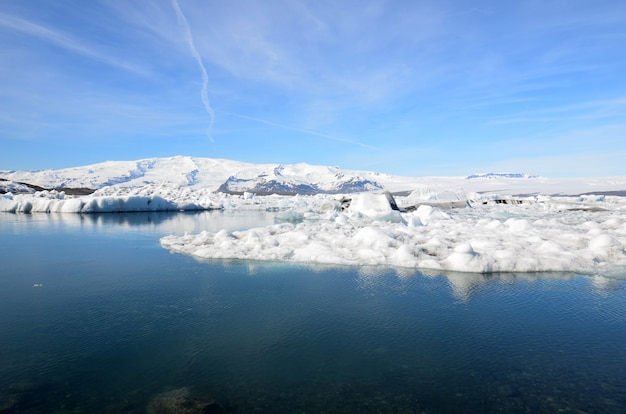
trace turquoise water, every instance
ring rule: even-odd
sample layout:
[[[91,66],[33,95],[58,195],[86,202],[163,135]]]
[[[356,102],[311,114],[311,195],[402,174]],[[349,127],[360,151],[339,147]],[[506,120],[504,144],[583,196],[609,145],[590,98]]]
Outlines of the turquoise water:
[[[154,401],[170,391],[185,389],[205,412],[260,413],[385,413],[572,412],[609,413],[626,411],[626,281],[569,274],[429,274],[385,268],[317,267],[276,263],[199,261],[161,249],[158,238],[165,234],[243,228],[275,222],[272,213],[206,213],[196,214],[22,215],[0,213],[0,413],[156,413]]]

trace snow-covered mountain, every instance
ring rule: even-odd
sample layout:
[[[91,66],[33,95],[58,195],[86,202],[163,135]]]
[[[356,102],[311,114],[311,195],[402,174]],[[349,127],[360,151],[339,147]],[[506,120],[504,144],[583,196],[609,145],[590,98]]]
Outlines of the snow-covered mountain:
[[[382,184],[369,178],[363,177],[362,173],[344,171],[336,167],[327,167],[313,166],[306,164],[298,164],[296,165],[280,165],[275,167],[270,171],[264,171],[259,174],[246,170],[231,176],[217,189],[221,192],[232,193],[252,192],[259,194],[269,193],[288,194],[351,193],[384,189]]]
[[[179,186],[204,187],[217,187],[234,171],[250,168],[249,164],[226,160],[197,158],[177,156],[169,158],[155,158],[132,161],[109,161],[91,165],[53,170],[23,171],[0,171],[0,178],[37,185],[46,188],[83,188],[100,189],[107,186],[130,187],[137,187],[154,184],[167,184]]]
[[[49,213],[54,215],[75,214],[214,210],[231,211],[260,210],[276,214],[274,224],[231,233],[224,231],[169,236],[161,239],[161,244],[172,251],[188,254],[204,259],[244,259],[351,265],[379,265],[465,272],[522,272],[559,271],[623,275],[626,267],[626,177],[585,178],[557,180],[520,174],[498,173],[481,174],[474,177],[406,177],[304,164],[287,165],[269,164],[260,165],[226,160],[184,157],[111,162],[59,170],[33,171],[0,171],[0,213]],[[74,189],[86,186],[97,191],[80,195]],[[73,192],[49,191],[45,188],[74,188]]]
[[[230,193],[241,193],[245,192],[295,194],[334,193],[347,193],[382,189],[385,184],[394,181],[392,177],[377,173],[342,170],[338,167],[316,166],[303,163],[292,165],[268,164],[253,164],[230,160],[178,156],[167,158],[154,158],[135,161],[111,161],[86,166],[54,170],[26,171],[0,171],[0,178],[12,182],[26,183],[50,189],[57,188],[90,188],[95,190],[107,187],[142,187],[148,185],[166,185],[196,189],[205,189]]]
[[[620,193],[626,191],[626,177],[612,177],[553,179],[518,173],[484,173],[467,176],[425,177],[397,176],[375,172],[348,170],[333,166],[319,166],[303,163],[286,165],[280,164],[255,164],[222,159],[176,156],[165,158],[152,158],[133,161],[111,161],[85,166],[53,170],[27,171],[14,171],[0,170],[0,192],[35,192],[38,186],[47,189],[92,189],[110,195],[118,193],[129,193],[130,189],[163,187],[185,189],[191,191],[215,191],[234,194],[247,192],[261,194],[275,193],[282,194],[332,194],[382,190],[419,194],[467,193],[471,192],[522,195],[535,194],[577,194],[607,192]],[[28,183],[31,190],[18,183]]]

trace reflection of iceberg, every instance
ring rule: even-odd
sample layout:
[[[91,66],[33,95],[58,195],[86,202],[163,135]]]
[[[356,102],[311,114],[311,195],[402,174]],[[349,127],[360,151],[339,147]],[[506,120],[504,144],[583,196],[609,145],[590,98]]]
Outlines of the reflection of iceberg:
[[[618,280],[602,276],[596,275],[591,277],[591,286],[594,292],[601,294],[604,296],[618,289],[619,289],[619,285]]]
[[[471,301],[477,295],[497,295],[515,288],[520,285],[525,285],[527,289],[533,289],[532,284],[539,284],[546,281],[566,282],[576,278],[586,281],[582,286],[587,285],[593,292],[608,296],[612,293],[619,290],[623,284],[618,280],[626,277],[626,273],[621,273],[622,277],[589,276],[570,272],[561,272],[475,273],[434,271],[382,266],[361,266],[356,269],[350,266],[342,266],[312,263],[314,264],[298,264],[313,272],[330,272],[336,275],[340,275],[346,272],[356,271],[358,275],[357,281],[358,289],[370,296],[391,291],[395,294],[403,295],[414,287],[413,279],[422,277],[430,279],[440,279],[446,282],[450,289],[452,296],[461,302],[466,303]],[[262,274],[266,268],[271,268],[274,272],[278,266],[286,265],[281,262],[275,262],[247,261],[249,275]],[[419,282],[416,286],[424,286]]]
[[[49,223],[69,228],[76,227],[90,227],[96,229],[100,232],[105,232],[109,230],[116,232],[121,228],[133,231],[149,232],[160,235],[167,234],[183,234],[189,232],[198,232],[203,230],[216,231],[223,229],[234,231],[259,226],[267,226],[274,223],[276,214],[264,211],[203,211],[201,212],[172,212],[93,214],[13,214],[9,216],[11,220],[23,222],[24,226],[15,227],[16,230],[29,231],[29,224],[44,220]]]
[[[469,301],[475,289],[481,285],[488,282],[490,277],[484,274],[470,273],[449,273],[442,276],[447,278],[448,283],[455,297],[462,301]]]
[[[569,280],[578,275],[568,272],[549,272],[527,273],[491,273],[487,274],[455,272],[435,273],[426,272],[425,275],[429,277],[443,277],[446,279],[454,297],[466,303],[474,296],[481,286],[492,283],[500,283],[507,286],[514,283],[533,283],[542,280]],[[610,279],[596,276],[590,278],[591,285],[592,289],[596,290],[596,283],[606,283],[606,286],[611,286],[617,281]]]
[[[463,195],[448,193],[444,187],[393,200],[383,194],[352,194],[349,207],[343,203],[344,198],[325,195],[287,197],[275,195],[261,197],[253,194],[231,195],[213,193],[205,189],[193,189],[163,185],[150,185],[140,188],[105,187],[92,196],[76,198],[53,192],[21,195],[0,194],[0,210],[9,211],[72,211],[79,212],[97,205],[99,210],[116,211],[127,208],[157,207],[162,204],[179,208],[218,208],[237,217],[231,221],[227,214],[190,216],[186,214],[134,216],[116,215],[86,219],[78,214],[81,225],[92,220],[106,227],[106,220],[172,233],[161,240],[162,247],[203,259],[277,260],[290,262],[361,266],[386,266],[443,271],[483,273],[521,272],[574,272],[606,275],[618,268],[626,268],[626,198],[610,196],[558,197],[541,196],[524,198],[520,204],[471,203],[463,208],[451,208],[445,211],[436,207],[423,205],[409,212],[394,209],[392,204],[406,206],[411,197],[454,199]],[[249,217],[272,212],[277,220]],[[48,219],[64,221],[59,214],[50,214]],[[490,200],[488,195],[476,194],[476,200]],[[147,216],[152,222],[140,223]]]
[[[450,289],[452,296],[462,302],[468,302],[481,291],[491,294],[505,292],[515,285],[530,285],[547,281],[569,281],[575,278],[581,278],[587,281],[590,289],[605,296],[620,289],[622,285],[619,280],[626,278],[626,273],[622,272],[620,277],[589,276],[570,272],[500,273],[481,273],[447,272],[409,269],[405,268],[389,268],[366,266],[358,268],[358,280],[359,288],[368,291],[377,291],[381,288],[386,289],[393,284],[395,293],[400,293],[410,287],[412,278],[425,277],[431,279],[444,279]],[[389,277],[394,277],[398,279],[398,283],[390,283]],[[333,267],[324,267],[325,271]]]

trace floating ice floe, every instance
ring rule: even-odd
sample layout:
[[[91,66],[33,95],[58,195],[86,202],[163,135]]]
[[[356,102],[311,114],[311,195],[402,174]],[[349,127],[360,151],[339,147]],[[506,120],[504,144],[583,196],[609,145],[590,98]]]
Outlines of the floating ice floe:
[[[77,197],[67,198],[62,195],[54,198],[48,197],[36,197],[25,195],[16,195],[6,194],[0,196],[0,211],[29,213],[33,212],[56,213],[82,213],[127,212],[171,211],[186,210],[195,210],[206,209],[203,206],[187,202],[180,203],[168,200],[158,196],[123,196]]]
[[[0,212],[25,213],[95,213],[173,211],[224,210],[270,210],[305,209],[309,206],[317,207],[326,202],[334,200],[331,195],[293,196],[270,195],[259,197],[249,193],[234,195],[219,193],[206,189],[195,189],[170,185],[148,185],[141,187],[105,187],[89,195],[83,196],[66,195],[63,191],[40,191],[33,194],[0,194]]]
[[[626,197],[603,194],[559,197],[545,195],[515,196],[490,192],[472,192],[441,185],[424,186],[404,196],[396,196],[398,209],[394,209],[385,194],[363,193],[355,195],[260,196],[247,192],[237,195],[217,193],[207,188],[193,188],[166,183],[132,187],[106,186],[88,196],[74,196],[55,191],[40,191],[33,194],[0,194],[0,211],[11,212],[83,213],[197,210],[258,210],[275,212],[277,222],[269,226],[234,232],[220,231],[164,237],[160,243],[169,250],[207,259],[217,258],[283,261],[349,265],[377,265],[466,272],[516,272],[561,271],[601,274],[626,271]]]
[[[529,272],[562,271],[602,274],[626,269],[626,199],[615,197],[601,202],[604,208],[591,211],[581,208],[571,200],[566,210],[562,205],[542,202],[515,204],[477,204],[471,208],[443,210],[425,204],[410,212],[394,211],[384,195],[364,194],[354,196],[349,208],[343,212],[338,209],[322,212],[312,220],[305,217],[299,222],[285,222],[259,228],[233,232],[222,231],[161,238],[162,246],[172,251],[191,255],[205,259],[235,259],[281,261],[346,265],[380,265],[465,272]],[[586,203],[590,200],[577,200]]]

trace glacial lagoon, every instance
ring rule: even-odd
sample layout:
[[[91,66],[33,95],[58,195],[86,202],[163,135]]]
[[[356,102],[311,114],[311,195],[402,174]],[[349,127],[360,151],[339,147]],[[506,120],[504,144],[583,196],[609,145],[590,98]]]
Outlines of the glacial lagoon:
[[[382,267],[345,267],[242,261],[201,261],[163,249],[158,240],[165,235],[201,231],[236,230],[275,223],[277,217],[271,212],[242,212],[91,214],[0,214],[0,413],[151,413],[164,396],[182,396],[206,412],[243,413],[395,413],[560,412],[610,413],[626,411],[626,280],[568,273],[498,274],[443,273]]]

